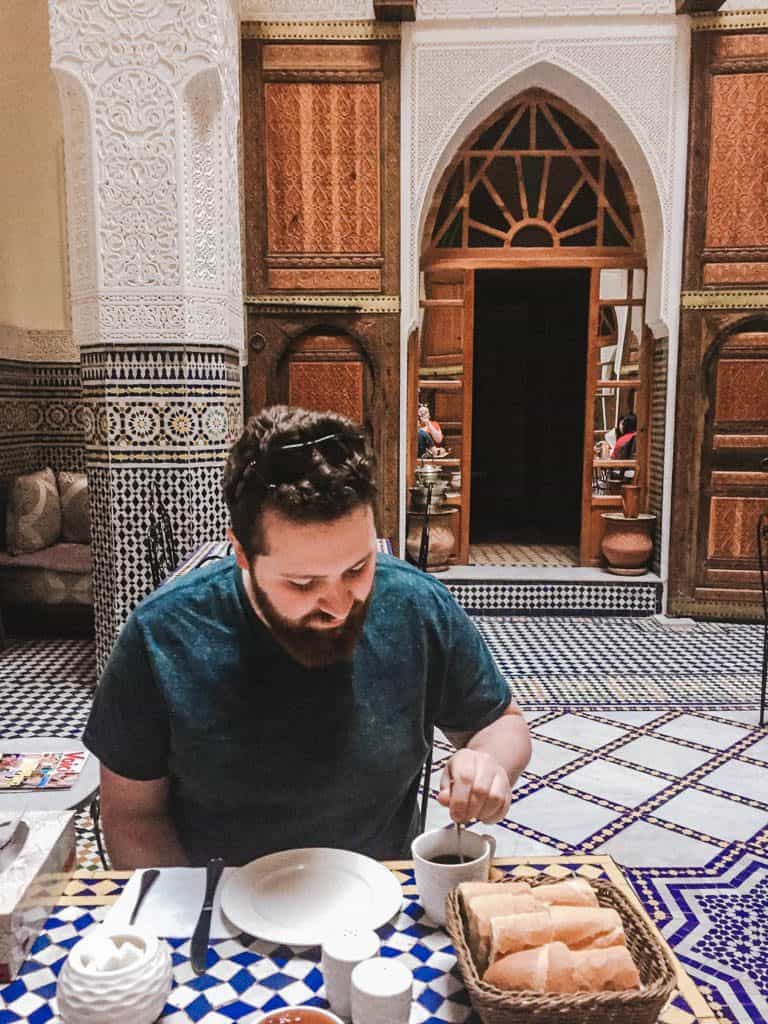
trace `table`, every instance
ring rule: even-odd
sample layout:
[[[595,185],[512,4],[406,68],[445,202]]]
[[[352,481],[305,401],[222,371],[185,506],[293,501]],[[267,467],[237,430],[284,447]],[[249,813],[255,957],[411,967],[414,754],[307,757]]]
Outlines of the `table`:
[[[35,791],[0,790],[0,814],[9,811],[16,812],[24,810],[59,811],[82,809],[91,803],[99,788],[99,760],[90,752],[77,779],[72,788]],[[79,741],[71,738],[51,737],[0,739],[0,751],[4,753],[61,753],[71,751],[84,751],[86,747]]]
[[[295,953],[291,949],[242,936],[239,940],[225,939],[211,943],[216,959],[205,975],[195,976],[189,962],[189,937],[168,938],[174,967],[174,985],[160,1021],[164,1024],[225,1024],[253,1013],[303,1003],[325,1007],[319,947]],[[76,872],[15,982],[0,988],[0,1021],[50,1021],[55,1010],[55,979],[71,945],[115,903],[132,872]],[[417,899],[412,861],[387,863],[402,886],[404,901],[400,915],[378,930],[384,955],[399,958],[414,974],[414,997],[411,1024],[478,1024],[458,974],[454,972],[455,956],[447,934],[427,920]],[[609,878],[637,905],[641,906],[632,888],[610,856],[595,855],[566,857],[496,858],[495,869],[508,877],[524,877],[543,872],[557,879],[574,872],[589,879]],[[701,992],[676,960],[679,987],[659,1020],[665,1024],[716,1024],[716,1018]]]

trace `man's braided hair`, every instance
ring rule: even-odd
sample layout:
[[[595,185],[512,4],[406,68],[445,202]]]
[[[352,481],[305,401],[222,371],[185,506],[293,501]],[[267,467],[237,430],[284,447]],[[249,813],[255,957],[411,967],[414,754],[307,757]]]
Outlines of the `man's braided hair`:
[[[318,413],[294,407],[278,405],[266,408],[249,420],[240,438],[231,449],[224,469],[222,494],[229,509],[233,533],[250,559],[264,551],[262,516],[264,508],[273,508],[285,517],[298,522],[330,522],[359,506],[373,503],[376,493],[373,455],[367,443],[361,442],[361,429],[348,419],[335,413]],[[300,450],[297,459],[301,473],[287,482],[280,479],[279,464],[283,446],[312,440],[334,434],[342,445],[349,444],[349,454],[338,466],[324,457],[322,444],[314,449],[310,444]]]

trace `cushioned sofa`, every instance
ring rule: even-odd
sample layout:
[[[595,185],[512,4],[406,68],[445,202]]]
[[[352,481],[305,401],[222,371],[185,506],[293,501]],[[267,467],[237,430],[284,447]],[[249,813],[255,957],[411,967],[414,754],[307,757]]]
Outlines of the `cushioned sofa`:
[[[55,473],[48,468],[19,476],[3,485],[6,506],[4,520],[5,530],[0,530],[4,543],[0,552],[0,603],[5,613],[9,608],[33,606],[38,609],[52,606],[89,608],[93,605],[91,552],[87,478],[85,473],[63,472]]]

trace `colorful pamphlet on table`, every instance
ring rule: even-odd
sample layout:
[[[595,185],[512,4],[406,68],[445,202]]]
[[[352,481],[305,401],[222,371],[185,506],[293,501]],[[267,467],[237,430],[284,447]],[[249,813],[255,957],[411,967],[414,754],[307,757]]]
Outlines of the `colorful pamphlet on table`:
[[[0,753],[0,790],[68,789],[72,787],[78,778],[88,755],[87,751],[71,751],[58,753],[49,752],[37,753]]]

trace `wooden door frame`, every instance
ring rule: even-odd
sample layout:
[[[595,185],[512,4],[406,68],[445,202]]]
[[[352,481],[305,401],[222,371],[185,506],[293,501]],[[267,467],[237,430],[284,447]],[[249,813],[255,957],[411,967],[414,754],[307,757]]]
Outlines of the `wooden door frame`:
[[[570,256],[564,259],[548,250],[549,257],[528,253],[501,258],[496,251],[493,257],[477,258],[475,250],[468,250],[473,256],[458,255],[455,250],[449,258],[432,261],[421,268],[424,273],[447,269],[464,270],[463,376],[464,380],[461,471],[462,475],[463,510],[458,555],[459,564],[467,564],[470,538],[471,467],[475,309],[475,271],[488,269],[509,270],[531,269],[536,270],[585,269],[590,270],[588,327],[584,341],[587,351],[585,381],[584,440],[581,507],[581,520],[579,530],[579,564],[583,567],[596,564],[590,554],[594,518],[601,511],[620,511],[622,502],[620,495],[592,496],[594,408],[594,395],[597,379],[597,366],[593,358],[600,302],[600,269],[643,269],[647,275],[647,260],[636,255],[614,258],[607,256]],[[648,421],[651,380],[641,374],[639,395],[645,415],[646,441],[642,454],[641,481],[643,502],[648,489],[647,470],[650,445],[650,425]],[[406,422],[416,421],[415,401],[409,387],[409,407]],[[418,364],[418,346],[414,356]],[[409,474],[414,463],[409,461]]]
[[[467,564],[469,560],[470,526],[473,417],[474,348],[475,306],[475,274],[473,270],[465,269],[464,273],[463,373],[462,444],[461,468],[462,510],[458,557],[460,564]]]

